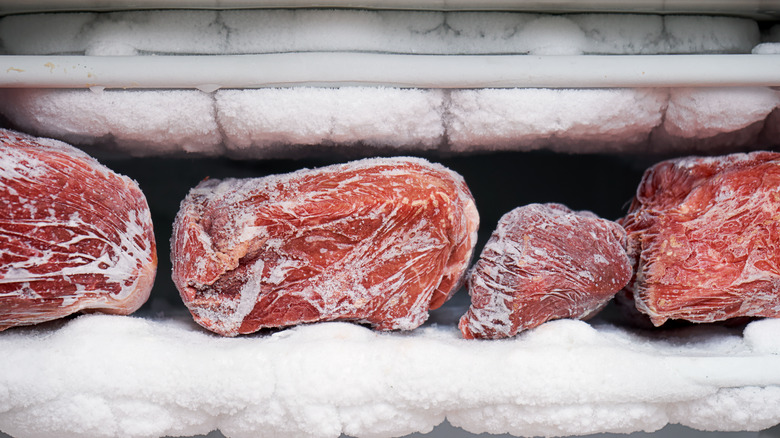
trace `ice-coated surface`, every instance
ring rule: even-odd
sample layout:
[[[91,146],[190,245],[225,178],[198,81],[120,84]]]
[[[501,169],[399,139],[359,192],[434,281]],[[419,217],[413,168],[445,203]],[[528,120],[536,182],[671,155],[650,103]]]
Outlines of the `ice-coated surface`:
[[[728,17],[638,15],[626,14],[585,14],[555,15],[497,12],[448,12],[288,9],[284,10],[201,11],[141,11],[106,13],[74,13],[11,15],[0,19],[0,43],[7,54],[82,54],[93,55],[261,53],[324,51],[353,51],[399,53],[466,54],[506,53],[544,55],[578,54],[731,53],[748,53],[761,40],[757,23],[748,19]]]
[[[455,90],[451,92],[448,108],[447,133],[453,149],[462,152],[485,149],[490,150],[533,149],[548,147],[564,150],[593,149],[604,150],[630,148],[645,141],[652,130],[662,122],[669,95],[669,89],[487,89],[483,90]]]
[[[368,159],[260,178],[207,180],[192,189],[182,203],[174,224],[171,246],[174,282],[197,323],[225,336],[252,333],[264,328],[288,326],[312,322],[341,320],[358,321],[382,330],[411,330],[428,319],[428,310],[438,308],[457,290],[468,266],[476,242],[479,219],[474,200],[462,176],[444,167],[418,157]]]
[[[766,118],[773,109],[778,105],[779,99],[778,94],[766,88],[702,88],[696,89],[686,88],[674,89],[671,93],[664,119],[663,129],[674,137],[687,138],[695,137],[704,138],[713,137],[722,133],[738,131]]]
[[[220,153],[222,138],[215,118],[213,97],[206,93],[187,90],[155,90],[139,91],[105,90],[101,91],[79,90],[1,89],[0,95],[2,111],[15,121],[21,129],[81,145],[100,144],[104,147],[118,147],[135,155],[163,154],[175,151],[184,151],[212,155]]]
[[[150,212],[145,197],[135,182],[112,171],[72,146],[53,140],[32,137],[8,130],[0,130],[0,267],[0,329],[48,321],[84,310],[98,310],[110,313],[129,314],[138,309],[148,298],[155,278],[157,259]]]
[[[128,92],[113,90],[95,92],[88,90],[2,90],[9,100],[13,102],[13,111],[17,116],[21,128],[82,145],[97,143],[121,146],[124,150],[135,151],[140,155],[178,151],[186,151],[213,154],[219,152],[221,139],[213,112],[213,99],[207,94],[198,92],[165,90],[161,91]],[[38,124],[47,127],[41,131]]]
[[[0,430],[15,437],[150,437],[204,434],[217,428],[229,437],[337,437],[342,433],[351,436],[388,437],[429,430],[444,420],[472,432],[512,433],[518,436],[587,434],[601,431],[624,432],[658,429],[671,422],[708,430],[759,430],[780,423],[780,325],[777,320],[754,321],[744,330],[702,326],[659,333],[633,332],[605,324],[590,325],[581,321],[555,320],[511,339],[500,341],[464,341],[453,325],[429,327],[405,334],[378,333],[349,323],[324,323],[294,328],[270,335],[225,339],[201,330],[187,318],[147,319],[89,314],[64,323],[0,332],[0,348],[5,356],[0,367]]]
[[[379,150],[465,152],[491,150],[531,150],[547,148],[564,152],[643,151],[647,150],[706,151],[761,146],[767,148],[780,144],[776,125],[769,116],[780,102],[780,92],[769,88],[645,89],[500,89],[454,90],[353,87],[333,88],[299,88],[224,90],[208,93],[195,90],[102,90],[54,90],[0,89],[0,114],[25,131],[100,149],[119,150],[132,155],[159,155],[173,152],[260,158],[315,155],[336,147],[366,155]]]
[[[774,42],[765,42],[767,43],[762,43],[754,47],[752,51],[753,54],[780,54],[780,43]]]
[[[185,90],[166,91],[0,90],[0,112],[18,129],[79,144],[119,149],[134,155],[153,155],[177,152],[259,158],[314,155],[338,145],[371,149],[458,152],[552,148],[559,151],[580,152],[647,149],[710,150],[725,147],[751,148],[760,140],[764,148],[780,145],[779,136],[764,134],[773,127],[762,123],[780,100],[778,92],[768,89],[700,90],[653,89],[579,90],[417,90],[386,88],[299,88],[224,90],[213,93]],[[553,15],[519,13],[289,9],[284,10],[164,11],[12,15],[0,18],[0,44],[7,54],[71,54],[110,55],[267,53],[329,51],[380,53],[566,55],[570,54],[745,53],[772,53],[780,34],[776,25],[761,35],[756,21],[729,17],[610,14],[575,14]]]
[[[471,303],[468,313],[461,318],[459,327],[466,338],[482,338],[495,339],[515,336],[518,332],[536,327],[549,320],[562,318],[587,319],[604,307],[631,278],[633,271],[625,250],[626,234],[621,226],[587,211],[574,212],[562,204],[531,204],[516,208],[502,216],[475,265],[469,272],[467,282]]]
[[[649,316],[655,325],[662,325],[668,318],[699,322],[723,321],[730,318],[752,316],[780,317],[780,250],[777,246],[778,222],[780,215],[780,199],[777,194],[780,183],[780,153],[761,152],[710,157],[689,157],[663,161],[646,170],[626,217],[620,220],[628,235],[628,252],[636,273],[625,289],[634,295],[637,309]]]
[[[443,112],[444,94],[443,90],[421,90],[390,88],[346,87],[342,88],[307,88],[242,90],[227,90],[216,92],[216,112],[219,125],[226,134],[225,141],[230,154],[249,156],[255,154],[261,156],[272,147],[288,145],[349,144],[360,142],[369,147],[408,148],[412,146],[425,150],[436,148],[442,142],[444,134]]]

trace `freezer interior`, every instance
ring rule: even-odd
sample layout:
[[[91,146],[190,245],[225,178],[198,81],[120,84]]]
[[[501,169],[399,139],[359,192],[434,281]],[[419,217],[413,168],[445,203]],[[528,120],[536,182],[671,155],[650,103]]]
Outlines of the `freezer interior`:
[[[193,321],[171,279],[170,240],[174,219],[187,192],[205,179],[260,177],[369,157],[413,155],[443,164],[464,177],[481,215],[475,260],[503,214],[521,205],[556,202],[612,220],[624,216],[645,170],[661,160],[692,155],[717,155],[776,149],[780,143],[780,5],[776,2],[482,2],[203,2],[141,2],[131,7],[111,2],[4,2],[0,9],[0,126],[73,144],[139,184],[150,206],[158,253],[157,277],[149,299],[133,316],[86,314],[0,332],[5,359],[0,367],[0,431],[12,437],[158,437],[167,436],[372,437],[501,434],[508,436],[575,436],[612,434],[771,437],[780,435],[780,321],[770,318],[708,324],[674,323],[658,328],[634,324],[613,302],[589,321],[559,319],[503,340],[463,340],[457,324],[471,302],[463,287],[416,330],[381,332],[350,322],[319,323],[228,338],[207,331]]]

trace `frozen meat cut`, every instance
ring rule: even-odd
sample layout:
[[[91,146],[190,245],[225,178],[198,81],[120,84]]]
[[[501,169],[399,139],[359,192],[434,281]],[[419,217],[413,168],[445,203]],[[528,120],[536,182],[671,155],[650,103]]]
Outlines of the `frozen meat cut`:
[[[440,307],[458,287],[472,255],[479,219],[472,196],[461,176],[442,166],[417,158],[377,158],[253,179],[206,180],[192,190],[182,203],[174,224],[172,243],[173,278],[183,300],[199,324],[226,337],[266,329],[319,321],[344,320],[366,323],[383,330],[416,328],[427,319],[429,309]]]
[[[759,151],[748,154],[735,154],[717,157],[690,157],[663,161],[648,169],[643,176],[627,215],[621,221],[628,234],[628,250],[636,274],[625,290],[633,296],[637,309],[649,316],[656,327],[671,319],[699,322],[714,322],[742,316],[780,317],[780,182],[780,153]]]
[[[587,211],[576,212],[560,204],[531,204],[513,210],[502,217],[474,267],[469,273],[467,285],[471,299],[471,306],[458,325],[465,338],[501,338],[513,336],[521,331],[536,327],[549,320],[567,318],[582,319],[591,316],[605,305],[631,279],[631,268],[625,249],[626,235],[621,226]]]
[[[74,147],[54,140],[33,137],[9,130],[0,130],[0,330],[13,326],[34,324],[55,319],[84,310],[92,310],[118,314],[129,314],[138,309],[148,298],[155,277],[157,261],[151,217],[145,197],[135,182],[110,170]]]

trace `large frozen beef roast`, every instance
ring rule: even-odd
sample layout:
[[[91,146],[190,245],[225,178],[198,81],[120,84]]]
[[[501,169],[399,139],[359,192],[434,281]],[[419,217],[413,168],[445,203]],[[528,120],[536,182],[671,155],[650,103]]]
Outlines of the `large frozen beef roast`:
[[[457,288],[468,265],[476,239],[478,216],[472,197],[462,177],[444,167],[416,158],[371,159],[255,179],[206,180],[192,190],[183,202],[175,222],[172,246],[173,278],[184,301],[199,324],[215,332],[229,336],[254,332],[260,329],[320,321],[347,320],[370,324],[378,329],[413,329],[427,320],[428,310],[442,305]]]
[[[648,315],[654,325],[661,325],[668,319],[710,322],[745,316],[780,317],[780,154],[767,151],[715,157],[692,157],[661,162],[646,171],[627,215],[621,222],[629,236],[629,252],[637,273],[626,289],[640,311]]]
[[[549,320],[565,318],[587,318],[602,308],[631,279],[631,267],[625,249],[626,235],[621,226],[587,211],[575,212],[560,204],[531,204],[513,210],[502,217],[474,267],[469,274],[467,284],[472,303],[466,315],[461,318],[459,327],[465,338],[504,338],[535,327]]]
[[[147,300],[155,277],[157,260],[150,213],[144,195],[133,181],[112,171],[77,149],[57,141],[32,137],[8,130],[0,130],[0,329],[52,320],[83,310],[99,310],[107,313],[128,314],[136,310]]]

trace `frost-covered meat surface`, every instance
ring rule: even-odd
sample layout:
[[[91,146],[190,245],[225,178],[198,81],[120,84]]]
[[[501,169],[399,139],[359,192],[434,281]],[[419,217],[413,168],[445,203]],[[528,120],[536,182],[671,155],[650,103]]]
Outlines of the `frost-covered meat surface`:
[[[173,280],[198,324],[218,333],[231,336],[267,328],[330,320],[348,320],[371,324],[378,329],[413,329],[427,320],[429,308],[438,308],[458,288],[472,255],[479,220],[474,201],[462,177],[444,167],[418,158],[364,159],[338,165],[254,179],[207,180],[192,190],[182,204],[174,225],[172,242]]]
[[[228,437],[323,437],[354,436],[391,437],[428,430],[445,420],[470,432],[510,433],[517,436],[563,436],[605,432],[654,431],[671,422],[699,429],[723,431],[756,431],[780,424],[780,320],[756,320],[743,330],[704,326],[662,332],[630,331],[605,324],[595,325],[573,320],[555,320],[513,338],[497,341],[464,340],[453,324],[400,333],[375,332],[353,324],[337,322],[301,326],[266,336],[223,338],[201,330],[186,316],[159,320],[107,315],[84,315],[67,322],[0,332],[0,389],[0,430],[17,438],[52,436],[141,438],[203,434],[218,428]]]
[[[622,227],[614,222],[602,219],[590,212],[575,212],[560,204],[530,204],[513,210],[502,217],[474,267],[469,274],[467,282],[471,303],[468,313],[461,318],[459,326],[465,338],[501,338],[513,336],[522,331],[536,327],[549,320],[565,318],[588,318],[601,309],[631,279],[632,269],[625,251],[626,235]]]
[[[32,137],[8,130],[0,130],[0,330],[19,325],[28,325],[52,320],[83,310],[96,310],[108,313],[128,314],[138,309],[148,298],[154,281],[157,261],[150,213],[144,195],[133,181],[112,171],[72,146],[53,140]]]
[[[142,11],[103,13],[12,14],[0,19],[0,43],[7,54],[43,55],[58,54],[81,54],[102,56],[166,54],[233,54],[332,51],[437,54],[531,54],[535,55],[709,53],[749,53],[761,40],[758,24],[753,20],[734,17],[616,14],[542,14],[499,12],[459,12],[294,9],[268,10],[212,11]]]
[[[755,152],[750,154],[737,154],[715,157],[690,157],[661,162],[646,171],[627,215],[621,221],[628,234],[629,254],[635,267],[635,277],[625,289],[634,296],[637,309],[648,315],[656,326],[670,318],[699,322],[709,322],[744,316],[780,317],[780,250],[778,239],[780,232],[780,154],[772,152]]]

